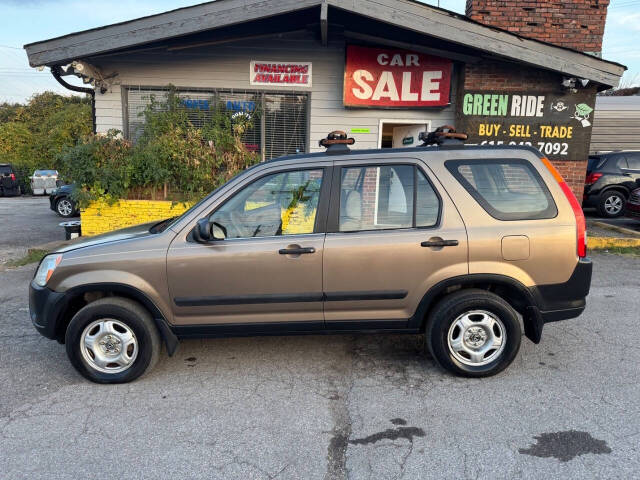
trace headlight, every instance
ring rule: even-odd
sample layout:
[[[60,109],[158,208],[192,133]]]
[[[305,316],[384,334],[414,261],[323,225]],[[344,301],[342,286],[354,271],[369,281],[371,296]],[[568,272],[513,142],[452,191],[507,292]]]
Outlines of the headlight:
[[[62,254],[56,254],[52,255],[49,255],[44,258],[40,264],[34,278],[35,283],[39,286],[44,287],[47,283],[51,277],[53,273],[62,260],[63,256]]]

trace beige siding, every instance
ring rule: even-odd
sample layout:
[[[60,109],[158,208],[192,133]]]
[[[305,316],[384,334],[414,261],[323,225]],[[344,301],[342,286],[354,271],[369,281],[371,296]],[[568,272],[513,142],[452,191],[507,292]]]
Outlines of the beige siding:
[[[370,134],[352,134],[356,141],[356,148],[376,148],[378,144],[379,119],[430,120],[432,127],[454,122],[455,116],[453,105],[443,109],[386,110],[376,109],[345,109],[342,104],[342,91],[345,53],[343,40],[333,40],[326,48],[302,33],[284,38],[256,40],[167,52],[162,50],[150,51],[124,57],[102,57],[93,61],[102,67],[105,73],[118,72],[117,81],[123,86],[164,86],[172,84],[178,87],[217,88],[248,90],[296,91],[310,94],[310,146],[312,151],[319,150],[318,143],[329,131],[339,129],[348,131],[352,128],[370,128]],[[251,60],[284,61],[312,61],[312,87],[293,90],[287,87],[263,87],[251,86],[249,80],[249,64]],[[115,86],[106,95],[97,95],[98,131],[104,131],[109,128],[123,128],[120,86]],[[454,80],[451,97],[455,99]]]
[[[640,150],[640,96],[631,96],[627,97],[597,97],[595,110],[590,149],[590,153],[618,150]]]

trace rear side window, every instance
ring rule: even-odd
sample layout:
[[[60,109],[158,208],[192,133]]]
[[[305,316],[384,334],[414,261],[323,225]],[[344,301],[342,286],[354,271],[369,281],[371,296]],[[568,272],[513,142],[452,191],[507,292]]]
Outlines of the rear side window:
[[[620,156],[618,157],[614,157],[613,161],[608,164],[608,167],[616,167],[620,169],[625,169],[629,168],[628,165],[627,160],[624,156]]]
[[[344,167],[341,172],[340,206],[339,213],[339,231],[343,232],[396,229],[418,227],[432,227],[438,223],[440,211],[440,199],[429,181],[422,172],[413,165],[378,165],[372,166]]]
[[[557,215],[557,209],[552,197],[541,177],[529,162],[517,158],[500,160],[474,160],[446,161],[446,167],[479,204],[493,217],[499,220],[523,220],[552,218]]]
[[[640,170],[640,155],[632,155],[630,154],[626,156],[628,167],[629,169],[636,170]]]

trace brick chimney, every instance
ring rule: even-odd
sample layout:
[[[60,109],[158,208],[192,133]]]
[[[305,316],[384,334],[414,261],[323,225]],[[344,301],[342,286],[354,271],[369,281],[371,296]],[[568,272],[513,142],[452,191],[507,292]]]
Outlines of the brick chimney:
[[[466,0],[466,16],[481,23],[500,28],[530,38],[600,56],[607,10],[610,0],[569,0],[565,1],[553,0],[519,0]]]

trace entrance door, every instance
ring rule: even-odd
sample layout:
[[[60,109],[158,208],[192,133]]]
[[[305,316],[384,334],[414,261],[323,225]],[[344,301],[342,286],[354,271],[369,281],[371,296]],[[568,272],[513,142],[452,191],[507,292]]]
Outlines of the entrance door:
[[[418,139],[419,134],[427,130],[427,124],[418,124],[420,125],[400,126],[393,127],[393,133],[392,148],[399,148],[417,146],[421,143]]]
[[[418,139],[419,134],[425,131],[429,131],[431,122],[428,120],[380,120],[379,129],[379,148],[403,148],[420,146],[421,142]]]
[[[230,197],[209,216],[217,235],[224,238],[204,244],[193,242],[188,235],[177,237],[168,251],[167,268],[169,287],[173,303],[175,323],[179,325],[213,325],[254,324],[259,329],[261,324],[282,323],[291,328],[291,322],[299,322],[313,328],[323,328],[322,298],[322,264],[325,229],[318,224],[320,200],[329,186],[324,167],[311,168],[274,172],[260,177]]]
[[[332,329],[371,328],[403,328],[414,313],[420,301],[429,288],[443,279],[468,273],[466,231],[460,215],[444,190],[428,176],[427,169],[416,161],[398,159],[391,163],[376,164],[335,162],[333,191],[339,190],[339,199],[332,195],[324,257],[325,324]]]

